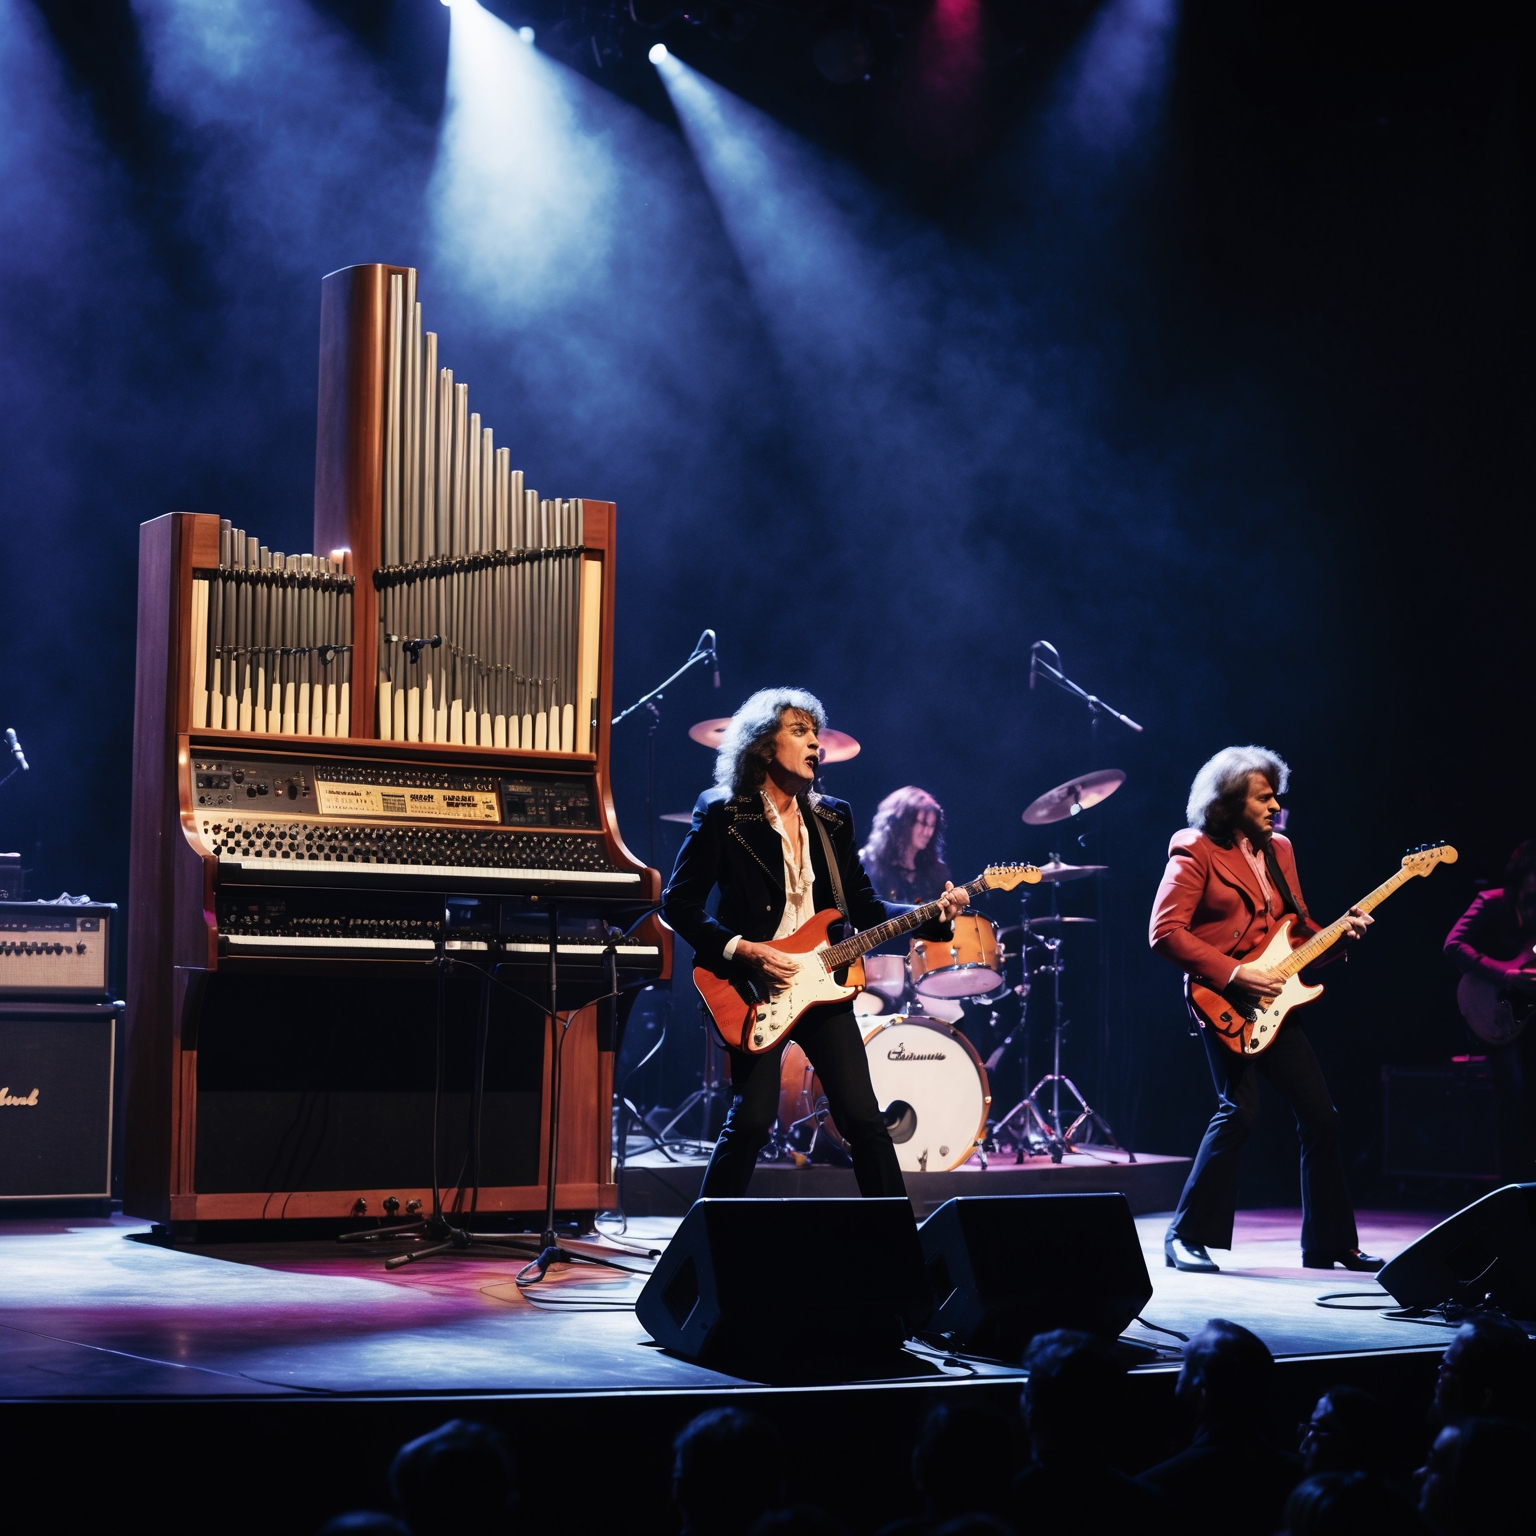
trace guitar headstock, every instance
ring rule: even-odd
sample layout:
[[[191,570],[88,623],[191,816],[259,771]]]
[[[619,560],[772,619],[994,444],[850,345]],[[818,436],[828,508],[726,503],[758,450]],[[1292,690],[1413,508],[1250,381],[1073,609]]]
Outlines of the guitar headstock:
[[[1436,844],[1425,844],[1408,851],[1402,859],[1402,866],[1412,876],[1426,876],[1440,863],[1450,864],[1457,861],[1458,855],[1455,848],[1443,842]]]
[[[989,865],[981,877],[980,882],[986,889],[1011,890],[1021,884],[1035,884],[1041,880],[1041,873],[1037,866],[1025,864]]]

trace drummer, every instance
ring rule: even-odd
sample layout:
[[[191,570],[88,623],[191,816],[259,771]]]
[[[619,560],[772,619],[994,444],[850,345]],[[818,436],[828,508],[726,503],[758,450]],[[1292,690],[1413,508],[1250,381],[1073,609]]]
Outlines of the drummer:
[[[945,814],[937,800],[921,788],[909,785],[887,795],[876,809],[868,842],[859,856],[877,894],[885,899],[917,906],[940,897],[952,877],[944,857]]]

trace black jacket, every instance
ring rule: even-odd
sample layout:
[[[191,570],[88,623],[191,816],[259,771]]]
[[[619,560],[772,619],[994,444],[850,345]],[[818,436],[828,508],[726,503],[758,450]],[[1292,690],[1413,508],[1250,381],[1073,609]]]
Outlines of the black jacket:
[[[724,978],[732,971],[722,952],[726,943],[738,934],[755,943],[772,938],[782,917],[785,903],[783,842],[766,817],[760,793],[737,795],[719,786],[700,795],[663,899],[663,917],[695,951],[698,965]],[[851,809],[846,803],[823,796],[802,796],[801,814],[818,818],[827,831],[839,869],[849,916],[860,930],[869,928],[912,908],[878,899],[859,861]],[[821,837],[808,822],[815,911],[837,907]],[[916,931],[922,938],[939,941],[953,937],[950,923],[932,923]],[[705,903],[718,885],[720,897],[716,916],[709,916]]]

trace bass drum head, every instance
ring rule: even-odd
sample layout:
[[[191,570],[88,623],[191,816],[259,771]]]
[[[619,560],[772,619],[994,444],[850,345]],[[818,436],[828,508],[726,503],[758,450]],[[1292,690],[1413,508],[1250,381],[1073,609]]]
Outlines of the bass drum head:
[[[865,1050],[876,1098],[890,1125],[899,1163],[904,1173],[947,1171],[961,1166],[971,1158],[984,1131],[991,1099],[985,1069],[970,1042],[943,1023],[909,1016],[895,1016],[873,1029],[865,1038]]]

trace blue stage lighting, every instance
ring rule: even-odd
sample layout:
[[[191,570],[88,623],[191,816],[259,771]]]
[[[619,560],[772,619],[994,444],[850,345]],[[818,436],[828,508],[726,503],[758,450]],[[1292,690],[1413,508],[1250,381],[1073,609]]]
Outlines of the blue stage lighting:
[[[523,43],[531,46],[535,40],[535,32],[533,27],[525,25],[518,29],[518,35]]]
[[[648,59],[653,65],[658,66],[669,56],[669,51],[664,43],[655,43],[648,52]]]

